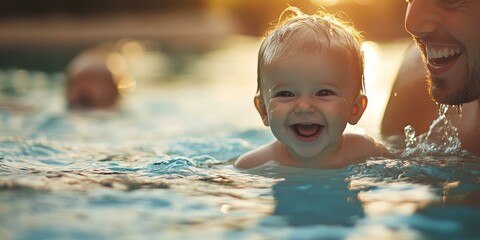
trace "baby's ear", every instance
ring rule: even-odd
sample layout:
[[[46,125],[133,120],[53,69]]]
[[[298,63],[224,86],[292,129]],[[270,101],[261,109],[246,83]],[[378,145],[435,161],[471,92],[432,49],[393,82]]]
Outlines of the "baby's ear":
[[[348,121],[351,125],[355,125],[360,119],[366,109],[368,102],[368,100],[366,96],[362,94],[359,94],[356,99],[355,98],[354,104],[351,110],[350,116]]]
[[[254,99],[254,103],[257,110],[260,115],[265,126],[269,126],[269,124],[267,110],[262,98],[259,96],[255,96]]]

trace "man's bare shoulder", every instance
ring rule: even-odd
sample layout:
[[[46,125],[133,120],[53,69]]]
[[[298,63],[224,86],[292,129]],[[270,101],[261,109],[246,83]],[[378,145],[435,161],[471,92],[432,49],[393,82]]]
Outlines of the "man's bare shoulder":
[[[246,153],[242,155],[235,161],[234,166],[239,169],[248,169],[257,167],[262,165],[270,161],[275,159],[278,154],[278,141],[275,141],[259,147]]]

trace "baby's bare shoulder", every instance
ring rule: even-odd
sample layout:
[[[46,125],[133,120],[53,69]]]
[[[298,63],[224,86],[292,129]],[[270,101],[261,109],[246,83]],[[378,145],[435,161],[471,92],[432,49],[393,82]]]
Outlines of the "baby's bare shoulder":
[[[234,166],[239,169],[248,169],[257,167],[262,165],[270,161],[275,159],[276,151],[276,147],[277,141],[274,141],[270,143],[259,147],[248,152],[242,155],[235,161]]]
[[[388,156],[388,151],[386,147],[378,140],[371,136],[367,134],[347,133],[344,136],[344,140],[345,146],[352,150],[357,150],[355,151],[362,155],[374,157],[384,156]]]
[[[367,145],[374,144],[376,141],[376,139],[371,136],[367,134],[351,133],[344,133],[343,137],[344,139],[344,141],[346,141],[350,143],[363,144],[369,144]]]

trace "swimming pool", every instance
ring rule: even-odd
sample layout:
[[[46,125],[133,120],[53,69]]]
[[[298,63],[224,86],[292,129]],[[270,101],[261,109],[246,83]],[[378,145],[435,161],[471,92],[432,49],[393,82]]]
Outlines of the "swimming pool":
[[[22,71],[26,82],[19,93],[1,97],[7,103],[0,113],[0,239],[474,239],[480,237],[480,166],[477,159],[451,156],[414,156],[402,159],[370,159],[365,163],[336,170],[313,170],[289,168],[270,165],[248,172],[236,171],[231,164],[234,157],[273,139],[268,130],[262,126],[251,101],[255,88],[256,54],[259,43],[256,39],[236,37],[218,49],[184,58],[185,62],[176,73],[168,73],[168,57],[157,53],[147,53],[145,62],[135,63],[142,66],[138,73],[137,90],[122,102],[122,107],[116,112],[69,112],[65,111],[61,85],[52,83],[60,76]],[[380,119],[391,82],[385,81],[395,74],[398,59],[386,57],[401,53],[406,42],[378,45],[371,43],[366,44],[367,62],[367,94],[370,99],[367,111],[355,131],[366,131],[377,136]],[[19,72],[2,71],[4,79]],[[35,80],[36,88],[30,87]]]

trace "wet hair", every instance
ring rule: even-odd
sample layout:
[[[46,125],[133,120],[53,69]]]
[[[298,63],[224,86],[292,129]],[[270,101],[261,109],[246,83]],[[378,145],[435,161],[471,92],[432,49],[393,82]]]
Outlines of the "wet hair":
[[[323,10],[313,15],[309,15],[305,14],[295,7],[289,7],[284,10],[279,19],[278,24],[274,26],[272,30],[268,31],[260,47],[258,57],[257,80],[257,96],[261,96],[261,84],[265,77],[265,69],[270,65],[274,63],[303,53],[320,52],[325,49],[337,56],[341,56],[347,63],[352,74],[356,79],[359,84],[359,93],[364,93],[364,57],[361,48],[362,37],[360,32],[355,29],[353,25],[337,16],[333,15]],[[283,17],[289,12],[294,13],[285,18]]]

